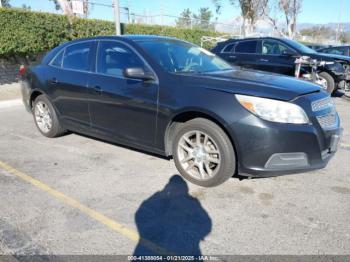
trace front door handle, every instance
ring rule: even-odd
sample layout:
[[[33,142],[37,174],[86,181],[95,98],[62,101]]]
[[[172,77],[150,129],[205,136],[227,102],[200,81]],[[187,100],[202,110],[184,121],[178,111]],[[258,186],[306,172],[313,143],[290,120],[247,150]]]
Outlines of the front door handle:
[[[260,59],[261,62],[269,62],[269,60],[267,59]]]
[[[229,58],[234,59],[238,58],[234,55],[230,55]]]
[[[98,86],[94,86],[93,89],[95,92],[100,94],[102,92],[102,88],[101,87],[97,85]]]

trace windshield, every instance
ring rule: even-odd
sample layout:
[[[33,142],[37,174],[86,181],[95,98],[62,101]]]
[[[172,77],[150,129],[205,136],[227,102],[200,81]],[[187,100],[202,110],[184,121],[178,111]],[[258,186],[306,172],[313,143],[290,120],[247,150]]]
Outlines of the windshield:
[[[151,40],[137,42],[160,66],[170,73],[202,73],[234,69],[232,67],[232,66],[220,58],[208,51],[204,49],[186,42],[169,39],[162,40],[150,41]]]
[[[312,54],[318,53],[316,51],[296,41],[291,40],[289,39],[285,39],[286,42],[295,49],[301,53]]]

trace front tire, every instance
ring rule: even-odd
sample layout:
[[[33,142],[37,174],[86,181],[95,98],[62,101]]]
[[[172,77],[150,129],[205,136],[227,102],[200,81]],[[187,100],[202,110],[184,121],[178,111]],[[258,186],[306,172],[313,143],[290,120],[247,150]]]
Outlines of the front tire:
[[[187,180],[197,185],[205,187],[213,187],[223,183],[235,174],[236,168],[236,160],[234,148],[227,134],[217,125],[211,121],[203,118],[197,118],[186,122],[178,128],[173,141],[172,151],[175,164],[181,175]]]
[[[335,82],[332,76],[326,72],[322,72],[318,74],[322,81],[323,80],[324,80],[326,84],[326,86],[322,86],[322,88],[328,92],[330,94],[332,94],[335,88]]]
[[[61,127],[56,113],[51,103],[45,95],[39,95],[34,101],[32,110],[33,114],[34,121],[38,129],[44,136],[52,138],[57,137],[63,135],[66,131]]]

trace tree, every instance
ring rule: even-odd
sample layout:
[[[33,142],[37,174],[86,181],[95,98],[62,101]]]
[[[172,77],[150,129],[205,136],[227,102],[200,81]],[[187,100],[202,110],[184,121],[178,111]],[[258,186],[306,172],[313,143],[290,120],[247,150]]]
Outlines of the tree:
[[[339,42],[343,44],[348,43],[350,42],[350,34],[346,32],[343,31],[342,30],[338,36],[337,30],[334,29],[330,27],[324,26],[312,26],[314,27],[307,28],[300,30],[300,34],[303,36],[309,37],[314,42],[320,42],[320,43],[329,41],[330,40],[339,40]]]
[[[179,18],[176,21],[176,26],[182,28],[191,28],[192,26],[192,14],[190,10],[190,9],[187,8],[181,13]]]
[[[2,7],[10,8],[11,7],[10,2],[10,0],[0,0],[2,4]]]
[[[267,19],[277,32],[281,35],[285,37],[291,38],[293,39],[295,37],[297,29],[296,27],[297,23],[297,17],[301,11],[302,5],[302,0],[263,0],[264,2],[262,5],[262,13],[263,17]],[[279,28],[279,21],[278,16],[274,16],[271,11],[276,9],[281,13],[284,18],[285,22],[285,26],[286,30],[282,30],[285,28]]]
[[[200,8],[199,10],[199,14],[193,14],[194,24],[195,27],[198,28],[206,30],[213,29],[213,26],[211,22],[212,14],[212,12],[208,9],[210,8]]]
[[[206,30],[215,28],[211,22],[212,17],[212,13],[209,8],[200,8],[198,14],[193,13],[187,8],[182,12],[180,16],[176,21],[176,25],[177,27],[186,28],[193,28],[193,27],[202,29]]]
[[[31,10],[31,6],[24,4],[22,5],[22,9],[29,11]]]
[[[64,14],[68,16],[71,22],[72,22],[72,17],[75,16],[72,9],[72,0],[49,0],[54,2],[56,10],[62,10]],[[87,0],[83,0],[84,16],[87,17],[89,9],[89,5]]]
[[[242,29],[243,36],[245,36],[251,33],[255,30],[256,23],[261,14],[261,10],[263,9],[263,4],[268,0],[229,0],[230,4],[234,6],[239,6],[240,10],[241,10],[241,14],[243,21],[243,25]],[[217,13],[221,11],[222,5],[222,1],[220,0],[213,0],[216,7],[216,11]]]
[[[302,0],[280,0],[280,8],[283,10],[284,14],[289,37],[294,39],[296,31],[297,17],[301,10],[302,4]]]

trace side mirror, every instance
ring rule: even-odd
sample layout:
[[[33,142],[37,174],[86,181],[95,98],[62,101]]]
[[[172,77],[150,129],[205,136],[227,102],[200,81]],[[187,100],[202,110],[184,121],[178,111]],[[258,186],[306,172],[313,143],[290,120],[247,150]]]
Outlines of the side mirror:
[[[292,56],[296,55],[296,53],[292,51],[287,49],[288,50],[285,50],[282,52],[282,56],[292,57]]]
[[[145,81],[150,80],[154,80],[155,78],[155,77],[152,73],[148,72],[147,72],[142,68],[128,68],[123,71],[123,73],[124,77],[129,78],[144,80]]]

